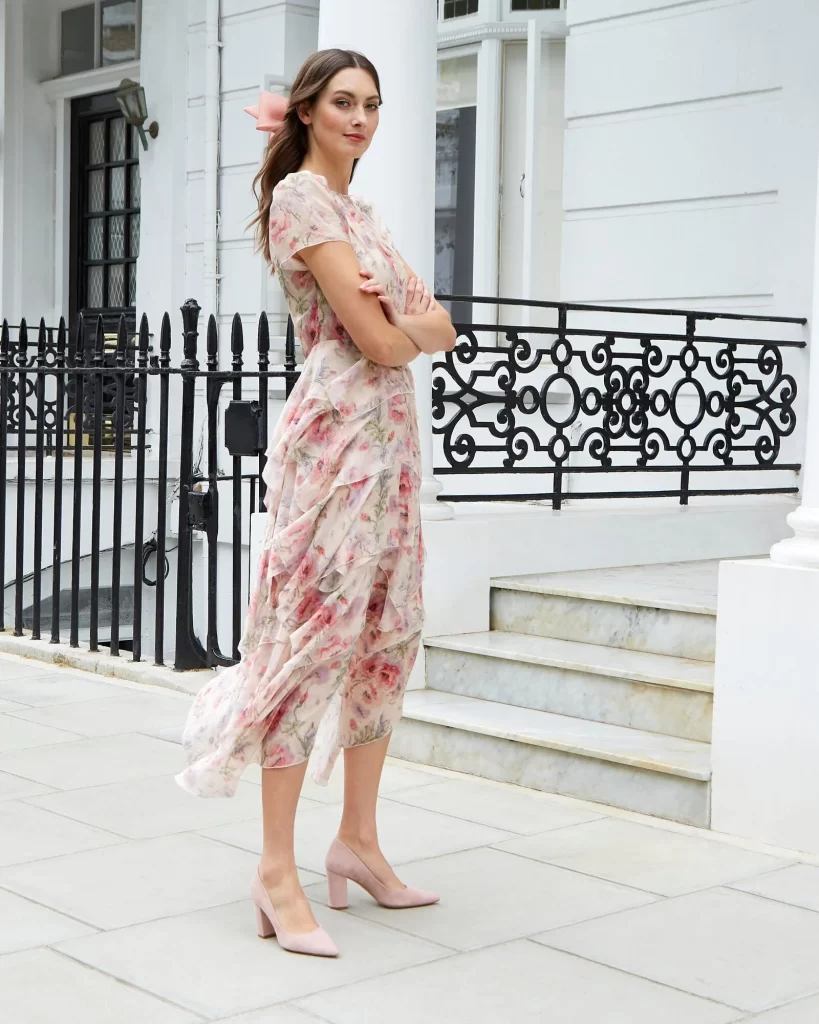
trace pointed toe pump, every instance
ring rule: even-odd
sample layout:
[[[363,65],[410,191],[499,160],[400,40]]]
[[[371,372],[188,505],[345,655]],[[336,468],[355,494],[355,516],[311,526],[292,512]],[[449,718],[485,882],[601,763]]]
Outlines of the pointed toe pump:
[[[338,955],[338,949],[332,939],[323,928],[319,927],[308,933],[294,933],[284,930],[280,925],[268,893],[257,871],[251,884],[251,896],[255,906],[258,935],[263,938],[276,937],[280,946],[288,951],[317,956],[334,957]]]
[[[347,891],[348,880],[354,881],[367,891],[381,905],[392,910],[430,905],[439,902],[439,896],[432,891],[409,887],[399,890],[391,889],[378,880],[356,853],[337,838],[332,843],[326,858],[325,865],[327,874],[329,894],[329,906],[334,909],[344,909],[348,906]]]

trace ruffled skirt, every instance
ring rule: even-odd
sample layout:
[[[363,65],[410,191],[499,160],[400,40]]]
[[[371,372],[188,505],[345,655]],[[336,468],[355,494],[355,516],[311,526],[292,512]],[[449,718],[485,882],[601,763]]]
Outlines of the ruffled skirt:
[[[385,368],[361,357],[330,377],[319,348],[311,352],[273,433],[264,474],[268,520],[240,649],[241,663],[219,673],[195,696],[182,739],[189,765],[176,779],[184,789],[201,796],[232,796],[246,764],[257,763],[269,768],[298,763],[313,754],[310,773],[319,784],[326,784],[340,748],[382,738],[400,717],[404,688],[418,650],[423,619],[422,588],[424,549],[420,518],[420,449],[411,374],[408,368]]]

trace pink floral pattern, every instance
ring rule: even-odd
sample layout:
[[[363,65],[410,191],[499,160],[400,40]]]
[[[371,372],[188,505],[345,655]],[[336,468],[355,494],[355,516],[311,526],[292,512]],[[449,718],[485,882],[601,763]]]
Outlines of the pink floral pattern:
[[[423,618],[422,583],[425,552],[419,512],[420,452],[412,373],[408,366],[392,368],[371,362],[358,350],[297,253],[304,247],[335,239],[349,242],[362,266],[372,271],[401,309],[407,286],[407,271],[381,218],[366,199],[333,193],[324,177],[301,170],[288,176],[275,188],[270,215],[271,253],[305,356],[304,367],[271,437],[264,474],[269,517],[241,645],[242,662],[218,674],[197,694],[182,737],[189,765],[176,779],[184,789],[201,796],[233,796],[245,765],[256,762],[268,768],[295,764],[311,756],[312,778],[325,785],[341,748],[371,742],[388,734],[401,715],[404,689],[419,649]]]

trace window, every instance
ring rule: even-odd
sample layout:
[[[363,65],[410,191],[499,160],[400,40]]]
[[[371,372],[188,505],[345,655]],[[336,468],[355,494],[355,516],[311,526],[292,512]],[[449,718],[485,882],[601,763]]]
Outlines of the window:
[[[478,13],[479,5],[479,0],[443,0],[443,19],[450,19]]]
[[[561,8],[561,0],[511,0],[511,11],[557,10]]]
[[[438,294],[472,294],[476,141],[477,55],[472,55],[441,60],[438,64],[436,146],[435,274],[434,289]],[[468,322],[471,317],[471,304],[454,303],[450,311],[455,321]]]
[[[92,330],[98,314],[103,314],[106,328],[115,330],[119,315],[124,313],[132,330],[135,305],[137,259],[139,255],[140,216],[140,180],[139,159],[140,145],[136,129],[125,124],[113,92],[74,100],[72,104],[73,133],[73,169],[72,196],[77,197],[72,212],[72,317],[81,311],[87,314]]]
[[[133,60],[139,56],[139,34],[140,0],[96,0],[90,3],[63,11],[61,18],[61,74],[66,75]]]

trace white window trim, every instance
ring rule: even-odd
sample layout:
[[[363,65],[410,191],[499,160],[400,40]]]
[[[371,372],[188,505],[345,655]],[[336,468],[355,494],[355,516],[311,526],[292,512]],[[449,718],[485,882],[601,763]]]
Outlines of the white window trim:
[[[107,69],[112,66],[121,67],[127,62],[116,65],[102,65],[102,39],[101,35],[102,21],[102,9],[104,0],[88,0],[84,3],[79,0],[64,11],[86,6],[94,6],[94,68],[77,74],[85,74],[102,69]],[[141,54],[141,38],[142,0],[135,0],[136,4],[136,61],[139,61]],[[59,11],[58,28],[58,54],[62,60],[62,11]],[[76,78],[75,74],[63,77]]]
[[[43,95],[55,107],[56,138],[55,165],[55,248],[54,309],[57,316],[66,315],[69,303],[70,248],[71,128],[71,103],[73,99],[116,89],[122,79],[127,77],[139,82],[140,62],[136,60],[60,77],[42,82],[40,86]]]

